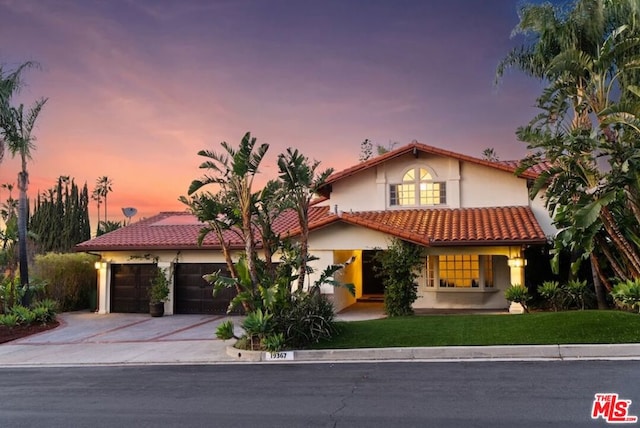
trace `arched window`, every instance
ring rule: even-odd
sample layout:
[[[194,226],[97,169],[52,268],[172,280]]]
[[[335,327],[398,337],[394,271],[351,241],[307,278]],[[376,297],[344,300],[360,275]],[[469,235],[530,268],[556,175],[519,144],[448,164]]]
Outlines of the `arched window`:
[[[432,176],[426,168],[412,168],[404,174],[401,184],[394,184],[390,185],[390,205],[395,206],[429,206],[446,204],[446,183],[434,181]]]

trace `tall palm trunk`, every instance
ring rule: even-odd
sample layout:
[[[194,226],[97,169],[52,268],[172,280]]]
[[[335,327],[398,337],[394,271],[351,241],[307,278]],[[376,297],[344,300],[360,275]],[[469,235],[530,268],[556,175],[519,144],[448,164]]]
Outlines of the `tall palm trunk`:
[[[298,277],[298,282],[297,287],[298,291],[302,291],[304,288],[304,283],[306,275],[307,270],[308,252],[308,238],[309,234],[308,217],[308,206],[306,206],[303,213],[299,213],[299,222],[300,222],[301,230],[300,257],[301,257],[299,270]],[[300,215],[301,214],[306,214],[304,215]]]
[[[242,217],[242,230],[245,243],[245,251],[247,258],[247,265],[252,284],[253,290],[255,292],[259,283],[256,262],[256,253],[253,233],[251,221],[251,213],[248,208],[247,210],[243,210]]]
[[[104,200],[104,211],[105,213],[104,218],[105,224],[107,221],[107,196],[105,191]]]
[[[640,254],[638,254],[638,250],[631,245],[620,230],[611,212],[606,206],[601,209],[601,217],[603,224],[613,243],[620,254],[625,260],[628,273],[631,278],[635,278],[640,277]]]
[[[26,158],[22,155],[22,170],[18,175],[19,200],[18,213],[18,231],[19,253],[19,261],[20,283],[24,290],[22,301],[22,305],[26,307],[30,305],[29,275],[28,270],[27,232],[27,217],[28,211],[27,200],[28,178],[28,173],[26,169]]]
[[[596,297],[598,309],[607,309],[608,307],[606,300],[604,288],[602,283],[600,279],[601,272],[598,263],[597,259],[593,252],[590,255],[590,259],[592,275]]]

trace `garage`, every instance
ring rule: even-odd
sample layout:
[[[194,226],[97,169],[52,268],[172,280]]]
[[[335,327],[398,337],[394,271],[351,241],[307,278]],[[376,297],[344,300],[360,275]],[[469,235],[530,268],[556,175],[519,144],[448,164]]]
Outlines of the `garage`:
[[[209,274],[220,270],[222,274],[228,276],[228,270],[226,264],[222,263],[180,263],[175,266],[175,314],[226,314],[227,309],[230,302],[236,295],[235,289],[226,289],[222,291],[214,298],[212,295],[212,286],[202,278],[204,274]]]
[[[149,312],[149,304],[148,291],[151,279],[156,275],[156,264],[112,264],[111,269],[111,312],[130,313],[145,313]]]

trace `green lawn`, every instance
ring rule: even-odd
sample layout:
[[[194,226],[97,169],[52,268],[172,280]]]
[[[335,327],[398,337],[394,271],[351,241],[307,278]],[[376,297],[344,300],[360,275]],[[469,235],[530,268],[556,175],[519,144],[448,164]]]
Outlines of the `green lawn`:
[[[333,340],[319,344],[313,348],[335,349],[344,348],[410,347],[472,345],[561,344],[596,343],[625,343],[640,342],[640,315],[613,310],[605,311],[591,310],[589,311],[545,312],[517,315],[442,315],[418,316],[350,322],[338,322],[339,333]]]

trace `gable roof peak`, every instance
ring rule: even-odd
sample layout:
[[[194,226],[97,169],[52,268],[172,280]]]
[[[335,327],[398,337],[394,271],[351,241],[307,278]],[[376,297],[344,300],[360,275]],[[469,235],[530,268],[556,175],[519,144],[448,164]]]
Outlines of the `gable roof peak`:
[[[340,180],[398,157],[411,153],[417,157],[421,153],[434,155],[452,158],[461,161],[489,167],[514,174],[518,166],[513,163],[496,162],[483,159],[424,144],[414,140],[411,143],[370,159],[338,172],[333,173],[327,180],[326,184],[329,185]],[[535,179],[540,172],[528,170],[519,175],[520,178],[531,179]]]

